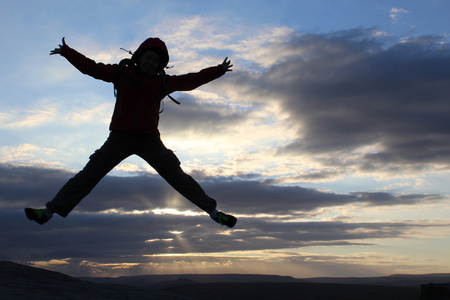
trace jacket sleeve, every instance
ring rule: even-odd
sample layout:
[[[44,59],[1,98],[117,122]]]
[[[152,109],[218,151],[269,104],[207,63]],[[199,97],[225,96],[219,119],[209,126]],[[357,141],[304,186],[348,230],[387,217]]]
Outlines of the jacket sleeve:
[[[62,49],[61,56],[65,57],[69,62],[81,72],[94,78],[108,82],[112,82],[114,79],[116,70],[118,66],[117,64],[110,64],[96,63],[95,61],[88,58],[82,54],[66,45]]]
[[[173,76],[167,76],[167,89],[169,94],[176,91],[189,91],[218,78],[225,74],[225,72],[220,64],[218,66],[206,68],[196,73],[191,73],[183,75]]]

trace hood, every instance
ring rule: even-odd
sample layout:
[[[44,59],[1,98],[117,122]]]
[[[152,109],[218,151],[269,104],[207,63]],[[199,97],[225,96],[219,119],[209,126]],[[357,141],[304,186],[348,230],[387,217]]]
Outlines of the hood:
[[[148,38],[142,43],[134,53],[131,58],[131,60],[135,63],[137,63],[140,57],[145,51],[150,50],[156,51],[159,54],[160,58],[160,64],[158,68],[158,71],[162,71],[167,65],[169,60],[169,54],[166,46],[164,42],[158,38]]]

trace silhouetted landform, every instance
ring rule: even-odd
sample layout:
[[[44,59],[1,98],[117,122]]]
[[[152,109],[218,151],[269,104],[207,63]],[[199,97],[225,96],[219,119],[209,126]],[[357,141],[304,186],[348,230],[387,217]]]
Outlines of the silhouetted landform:
[[[421,285],[421,296],[420,300],[449,300],[450,298],[450,283],[448,284],[440,284],[428,283],[430,284],[425,284]]]
[[[0,294],[2,299],[179,299],[254,300],[272,300],[277,299],[288,300],[292,299],[299,300],[309,299],[320,300],[324,299],[343,300],[373,300],[377,299],[390,300],[432,300],[449,298],[437,298],[442,291],[435,289],[449,286],[443,283],[450,283],[450,274],[410,275],[396,275],[383,277],[361,278],[320,278],[298,279],[288,276],[231,274],[213,275],[184,274],[180,275],[153,275],[110,278],[100,278],[92,277],[74,278],[60,273],[22,265],[10,262],[0,262]],[[425,285],[429,287],[427,294],[423,294]],[[421,298],[421,284],[422,294],[428,298]]]
[[[78,279],[100,283],[105,283],[122,284],[136,286],[150,286],[159,288],[162,286],[170,285],[175,282],[189,284],[224,282],[235,283],[266,282],[303,282],[303,280],[294,278],[290,276],[266,275],[238,274],[184,274],[182,275],[149,275],[133,276],[115,277],[117,278],[109,277],[81,277]]]
[[[237,274],[185,274],[181,275],[147,275],[137,276],[111,277],[80,277],[79,279],[100,283],[106,283],[123,284],[137,286],[157,286],[162,283],[167,282],[172,282],[181,279],[196,283],[215,283],[219,282],[228,283],[272,282],[295,283],[325,283],[348,284],[380,285],[401,286],[408,286],[419,285],[427,283],[450,283],[450,274],[400,275],[395,275],[376,277],[322,277],[298,279],[289,276],[267,275]]]
[[[360,284],[381,285],[404,286],[420,285],[427,283],[450,283],[450,274],[427,274],[413,275],[399,274],[395,275],[376,277],[345,277],[341,278],[325,277],[312,278],[304,279],[308,282],[321,283],[329,283],[352,284]]]
[[[377,277],[349,277],[343,278],[325,277],[298,279],[288,276],[265,275],[225,274],[212,274],[208,275],[194,274],[185,274],[183,275],[155,275],[135,276],[111,278],[107,277],[101,278],[83,278],[87,280],[100,283],[111,283],[151,287],[190,296],[196,299],[227,299],[231,298],[237,300],[242,299],[247,300],[258,299],[262,300],[269,299],[312,299],[316,300],[327,299],[360,299],[364,300],[377,299],[387,300],[391,299],[426,300],[450,300],[450,283],[450,274],[396,275]]]
[[[22,300],[37,299],[41,300],[52,299],[70,299],[74,300],[99,299],[142,299],[161,300],[165,299],[176,300],[192,300],[193,298],[182,296],[159,290],[147,288],[110,284],[98,284],[74,278],[61,273],[32,267],[6,261],[0,261],[0,299],[8,299]]]
[[[380,286],[342,284],[299,283],[275,283],[267,282],[265,283],[211,283],[194,285],[188,288],[184,287],[176,287],[165,289],[166,291],[191,297],[200,300],[214,299],[219,300],[278,300],[354,300],[420,300],[420,291],[419,287],[402,287]]]

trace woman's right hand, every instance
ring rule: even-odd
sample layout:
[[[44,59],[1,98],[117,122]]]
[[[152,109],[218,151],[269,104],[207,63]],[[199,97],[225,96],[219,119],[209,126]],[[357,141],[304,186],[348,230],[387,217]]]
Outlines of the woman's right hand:
[[[61,43],[58,48],[54,48],[56,49],[50,51],[50,55],[59,54],[61,54],[61,51],[64,46],[66,46],[65,39],[65,37],[62,38],[62,44],[63,42],[62,46]]]

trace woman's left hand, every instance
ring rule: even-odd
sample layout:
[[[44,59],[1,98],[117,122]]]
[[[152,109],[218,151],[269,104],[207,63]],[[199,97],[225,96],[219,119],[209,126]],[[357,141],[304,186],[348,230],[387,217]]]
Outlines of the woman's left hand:
[[[221,65],[224,71],[227,72],[232,71],[231,68],[232,67],[234,66],[232,64],[231,66],[231,61],[227,59],[229,58],[227,56]]]

